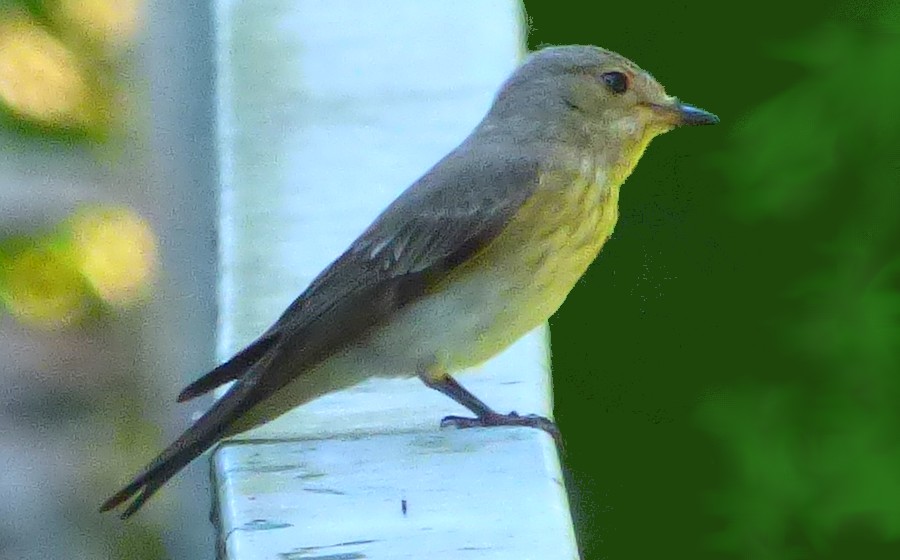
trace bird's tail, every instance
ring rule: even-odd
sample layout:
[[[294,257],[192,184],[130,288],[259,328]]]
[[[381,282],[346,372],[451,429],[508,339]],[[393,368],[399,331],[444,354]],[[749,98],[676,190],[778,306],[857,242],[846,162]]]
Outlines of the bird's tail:
[[[133,498],[131,502],[120,516],[124,519],[130,517],[166,482],[220,439],[233,434],[228,430],[235,418],[250,404],[247,399],[253,384],[240,380],[235,385],[173,443],[162,452],[124,487],[104,502],[99,511],[104,512],[114,508]]]
[[[123,488],[104,502],[99,511],[104,512],[115,508],[134,497],[132,501],[121,515],[121,519],[126,519],[135,513],[166,482],[195,458],[204,452],[211,444],[203,445],[199,441],[187,444],[190,430],[165,450]]]

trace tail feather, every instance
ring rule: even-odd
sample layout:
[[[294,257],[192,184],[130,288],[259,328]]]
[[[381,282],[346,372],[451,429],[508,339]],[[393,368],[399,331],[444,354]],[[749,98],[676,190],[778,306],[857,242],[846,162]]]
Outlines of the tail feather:
[[[218,438],[217,429],[215,432],[208,430],[201,431],[196,425],[189,429],[150,463],[146,468],[137,475],[124,487],[104,502],[100,508],[101,513],[110,510],[134,498],[121,515],[122,519],[130,517],[166,482],[212,445]]]
[[[257,402],[254,396],[255,378],[240,380],[199,419],[125,486],[105,501],[99,508],[102,513],[133,499],[120,516],[125,519],[137,512],[158,489],[193,460],[215,444],[218,440],[231,434],[229,428],[238,416]]]
[[[122,519],[126,519],[138,511],[155,492],[173,476],[205,449],[201,449],[196,453],[180,460],[174,457],[155,468],[148,468],[117,493],[105,501],[100,507],[100,511],[104,512],[115,508],[134,497],[134,498],[120,516]]]
[[[263,356],[273,345],[278,337],[273,333],[269,333],[261,337],[227,361],[204,375],[183,389],[177,398],[178,403],[192,399],[228,382],[236,380],[241,376]]]

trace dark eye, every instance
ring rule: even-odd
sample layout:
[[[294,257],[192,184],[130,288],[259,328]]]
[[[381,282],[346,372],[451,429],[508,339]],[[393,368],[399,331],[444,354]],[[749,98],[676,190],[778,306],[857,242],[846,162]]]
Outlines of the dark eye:
[[[615,94],[622,94],[626,92],[628,88],[628,78],[621,72],[612,71],[602,74],[601,78],[605,85]]]

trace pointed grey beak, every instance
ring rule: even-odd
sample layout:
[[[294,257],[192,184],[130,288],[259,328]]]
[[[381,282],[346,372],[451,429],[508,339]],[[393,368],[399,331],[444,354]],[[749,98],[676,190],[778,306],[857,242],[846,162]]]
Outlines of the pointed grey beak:
[[[691,105],[679,102],[678,107],[679,118],[676,124],[682,126],[710,125],[719,123],[719,119],[716,115]]]

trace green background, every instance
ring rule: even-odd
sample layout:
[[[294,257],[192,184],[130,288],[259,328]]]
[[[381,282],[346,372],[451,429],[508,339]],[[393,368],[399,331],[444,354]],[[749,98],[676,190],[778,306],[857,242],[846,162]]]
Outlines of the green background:
[[[529,48],[545,44],[592,43],[620,52],[654,74],[670,93],[721,116],[719,126],[675,131],[654,141],[622,192],[620,221],[610,242],[551,322],[556,416],[566,440],[570,495],[584,558],[900,559],[900,277],[900,109],[900,2],[759,3],[598,3],[526,0],[530,23]]]

